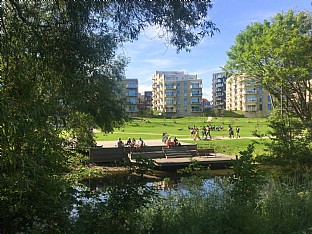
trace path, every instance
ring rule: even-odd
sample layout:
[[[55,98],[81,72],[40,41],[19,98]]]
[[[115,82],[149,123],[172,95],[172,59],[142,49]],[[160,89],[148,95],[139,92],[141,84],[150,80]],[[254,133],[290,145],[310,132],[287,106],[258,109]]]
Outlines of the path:
[[[99,146],[108,147],[116,147],[116,144],[117,140],[113,141],[97,141],[97,145]],[[251,139],[260,139],[257,137],[243,137],[236,139],[237,138],[219,137],[213,137],[212,140],[232,140]],[[150,146],[161,145],[163,144],[165,146],[160,139],[151,139],[147,140],[144,140],[145,144]],[[199,141],[199,140],[194,141],[194,139],[192,138],[179,138],[179,142],[180,141],[182,145],[186,145],[191,143],[184,142],[182,142],[186,140],[188,141],[192,141],[195,143]],[[264,137],[261,139],[265,138],[268,139],[268,137]]]

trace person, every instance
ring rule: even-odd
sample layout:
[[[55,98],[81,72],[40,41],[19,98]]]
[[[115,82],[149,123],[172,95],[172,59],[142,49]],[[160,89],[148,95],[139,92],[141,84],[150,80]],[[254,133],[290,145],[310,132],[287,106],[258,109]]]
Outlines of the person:
[[[116,145],[119,149],[120,148],[124,147],[124,144],[122,140],[120,139],[122,138],[118,138],[118,142],[117,140]]]
[[[144,146],[144,142],[141,137],[140,137],[136,145],[136,149],[140,151],[141,151],[142,147]]]
[[[212,140],[211,131],[211,127],[209,126],[207,126],[206,131],[206,140],[209,135],[210,140],[211,138]]]
[[[127,146],[131,146],[131,138],[129,137],[126,143]]]
[[[201,140],[201,138],[199,136],[198,130],[200,129],[196,128],[195,129],[194,136],[194,140],[198,139]]]
[[[171,137],[169,136],[166,142],[166,146],[170,147],[174,146],[174,142],[172,140],[171,142]]]
[[[173,142],[174,142],[174,146],[181,146],[181,144],[175,136]]]
[[[165,132],[163,132],[162,137],[162,142],[165,143],[166,143],[166,142],[168,138],[168,134]]]
[[[240,133],[240,129],[237,125],[236,130],[236,138],[240,138],[239,131]]]
[[[229,124],[228,129],[229,138],[232,138],[233,134],[234,135],[232,126],[230,125]]]

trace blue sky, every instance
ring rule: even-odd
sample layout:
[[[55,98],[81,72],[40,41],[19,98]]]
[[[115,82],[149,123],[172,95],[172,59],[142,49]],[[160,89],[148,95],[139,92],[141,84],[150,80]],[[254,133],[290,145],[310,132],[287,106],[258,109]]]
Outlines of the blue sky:
[[[303,10],[312,10],[311,0],[214,0],[212,9],[208,12],[209,17],[216,25],[220,29],[220,33],[216,33],[213,37],[207,37],[197,46],[191,49],[191,52],[180,52],[178,55],[174,47],[166,45],[165,41],[156,37],[155,28],[150,28],[141,34],[138,40],[124,45],[121,52],[126,56],[130,58],[130,62],[126,70],[126,78],[132,79],[136,77],[139,81],[139,92],[143,93],[144,91],[151,90],[152,80],[152,76],[156,70],[161,71],[183,71],[188,74],[197,74],[199,78],[203,80],[203,97],[211,100],[211,90],[212,74],[221,71],[220,67],[224,65],[227,59],[226,51],[230,50],[230,46],[234,44],[236,35],[245,30],[246,26],[254,22],[261,22],[265,19],[270,20],[277,12],[287,12],[290,8],[296,11]]]

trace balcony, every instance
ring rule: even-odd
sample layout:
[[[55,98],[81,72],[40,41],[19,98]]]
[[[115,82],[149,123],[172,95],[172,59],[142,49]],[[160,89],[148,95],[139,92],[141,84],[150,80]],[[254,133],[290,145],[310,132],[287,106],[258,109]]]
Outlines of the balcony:
[[[164,111],[167,113],[172,113],[176,112],[176,108],[166,108]]]
[[[192,98],[194,96],[202,96],[202,93],[198,92],[199,93],[191,93]]]
[[[202,84],[197,85],[193,84],[191,86],[190,84],[190,89],[201,89],[202,88]]]
[[[191,112],[201,112],[204,111],[200,108],[195,108],[193,109],[192,107]]]
[[[172,90],[175,90],[177,88],[176,85],[167,85],[165,86],[166,90],[174,89]]]

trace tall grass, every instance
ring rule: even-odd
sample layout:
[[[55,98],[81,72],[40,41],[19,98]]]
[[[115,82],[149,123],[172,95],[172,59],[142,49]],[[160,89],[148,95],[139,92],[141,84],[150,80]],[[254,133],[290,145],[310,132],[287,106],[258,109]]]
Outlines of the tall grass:
[[[261,195],[258,199],[255,207],[249,206],[242,206],[241,204],[233,202],[233,198],[228,195],[232,187],[225,182],[220,183],[218,187],[211,188],[207,191],[199,190],[195,190],[191,193],[173,192],[167,196],[155,200],[148,206],[137,211],[141,217],[131,225],[131,233],[179,233],[183,234],[198,233],[290,233],[312,233],[312,197],[311,192],[312,186],[309,184],[299,186],[295,180],[291,185],[276,181],[271,181],[265,186],[261,188]]]

